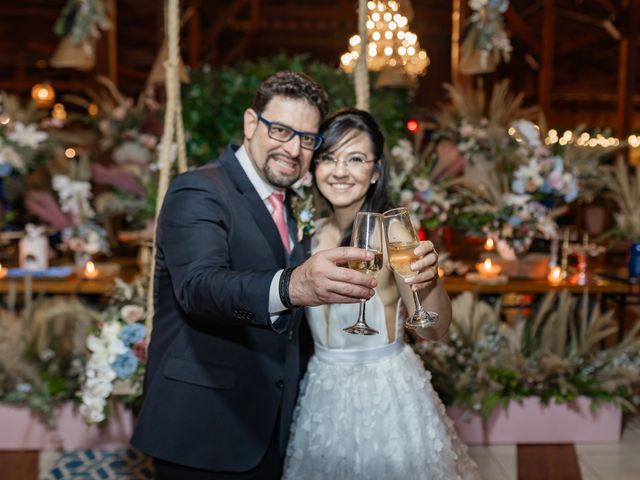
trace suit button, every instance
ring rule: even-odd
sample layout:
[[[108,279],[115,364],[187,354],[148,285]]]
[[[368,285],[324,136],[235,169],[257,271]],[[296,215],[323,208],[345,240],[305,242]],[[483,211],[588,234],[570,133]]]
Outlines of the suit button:
[[[289,333],[288,337],[290,341],[293,339],[294,334],[293,330],[290,330]]]
[[[279,389],[283,389],[284,387],[284,381],[281,379],[280,379],[275,382],[275,386]]]

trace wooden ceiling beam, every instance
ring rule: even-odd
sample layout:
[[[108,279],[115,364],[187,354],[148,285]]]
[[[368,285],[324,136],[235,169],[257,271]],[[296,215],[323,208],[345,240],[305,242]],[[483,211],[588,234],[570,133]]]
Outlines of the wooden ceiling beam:
[[[201,0],[191,0],[191,7],[194,13],[193,14],[189,21],[188,36],[188,61],[190,68],[195,69],[199,65],[200,57],[201,22]]]
[[[517,36],[526,44],[530,51],[530,53],[539,58],[540,54],[540,44],[538,40],[538,36],[536,34],[529,26],[525,20],[515,11],[514,7],[510,5],[505,14],[505,19],[508,26],[513,32]]]
[[[247,4],[248,0],[233,0],[232,2],[220,11],[217,15],[217,19],[208,30],[204,32],[205,44],[210,46],[209,54],[205,56],[205,60],[210,59],[211,63],[215,63],[219,47],[218,43],[219,37],[228,24],[240,11]]]
[[[554,69],[555,45],[557,10],[556,0],[544,0],[541,49],[540,61],[540,68],[538,88],[538,102],[542,112],[546,115],[550,114],[551,106],[551,96],[553,87]]]
[[[624,20],[627,34],[622,39],[620,43],[618,74],[617,105],[616,118],[616,134],[620,137],[626,137],[631,131],[631,124],[633,116],[632,99],[635,92],[635,80],[638,72],[637,63],[638,56],[637,51],[637,43],[639,38],[638,23],[640,20],[640,0],[623,0],[622,5],[625,10]]]
[[[589,31],[570,39],[564,40],[557,48],[556,53],[558,57],[570,55],[576,52],[593,46],[603,41],[603,31],[598,29],[590,29]]]

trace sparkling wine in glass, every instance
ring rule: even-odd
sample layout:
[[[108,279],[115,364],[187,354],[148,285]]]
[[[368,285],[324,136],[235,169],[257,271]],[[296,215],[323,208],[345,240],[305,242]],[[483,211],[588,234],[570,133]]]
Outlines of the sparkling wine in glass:
[[[382,214],[367,212],[358,212],[355,218],[353,226],[352,235],[351,246],[368,250],[374,254],[374,259],[367,261],[348,261],[349,268],[374,277],[383,266]],[[365,309],[366,299],[361,299],[360,304],[358,318],[357,322],[353,325],[342,329],[348,333],[362,335],[374,335],[379,333],[377,330],[371,327],[366,323],[365,314]]]
[[[384,212],[383,219],[385,237],[390,266],[397,274],[404,278],[409,278],[415,275],[409,266],[420,258],[413,253],[419,244],[419,240],[411,221],[407,208],[398,208]],[[415,313],[404,321],[407,328],[417,328],[432,327],[438,323],[438,313],[424,310],[416,291],[412,291],[415,307]]]

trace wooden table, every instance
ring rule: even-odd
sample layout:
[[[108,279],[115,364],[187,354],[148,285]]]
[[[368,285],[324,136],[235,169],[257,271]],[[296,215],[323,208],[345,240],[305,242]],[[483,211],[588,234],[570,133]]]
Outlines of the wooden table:
[[[568,284],[562,284],[558,286],[550,285],[546,279],[518,279],[510,278],[506,283],[494,285],[490,284],[480,284],[471,282],[460,276],[445,276],[444,281],[447,292],[455,294],[467,291],[492,294],[515,293],[545,294],[551,291],[559,291],[567,290],[572,293],[582,293],[586,291],[589,293],[602,293],[606,294],[615,293],[630,293],[630,286],[624,282],[597,277],[591,282],[584,286]]]
[[[100,278],[93,280],[86,280],[74,274],[67,277],[58,279],[46,278],[32,278],[30,280],[24,277],[16,278],[5,278],[0,281],[0,294],[6,294],[12,291],[21,294],[30,289],[34,293],[67,294],[86,294],[103,295],[112,293],[115,287],[115,282],[112,276]]]
[[[512,293],[521,294],[531,294],[538,297],[553,291],[557,292],[568,291],[573,294],[581,294],[586,293],[591,296],[596,296],[604,310],[608,300],[618,307],[618,340],[621,341],[626,331],[626,308],[629,296],[638,296],[640,286],[629,283],[620,279],[606,278],[597,275],[586,285],[575,285],[566,283],[556,286],[551,285],[546,279],[520,279],[510,278],[505,284],[480,284],[471,282],[460,276],[448,276],[444,277],[445,288],[449,294],[457,294],[469,291],[480,294],[499,295]],[[521,304],[512,307],[522,308]]]

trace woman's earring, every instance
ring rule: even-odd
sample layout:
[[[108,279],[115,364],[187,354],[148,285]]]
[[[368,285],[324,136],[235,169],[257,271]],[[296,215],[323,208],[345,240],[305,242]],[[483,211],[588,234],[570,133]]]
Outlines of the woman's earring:
[[[370,182],[372,185],[376,183],[376,180],[371,180],[371,182]]]

